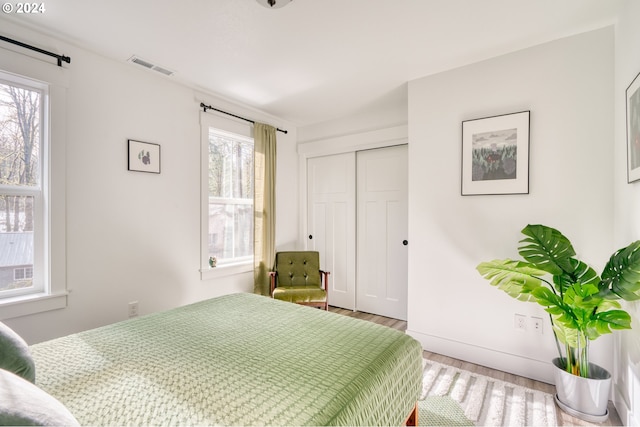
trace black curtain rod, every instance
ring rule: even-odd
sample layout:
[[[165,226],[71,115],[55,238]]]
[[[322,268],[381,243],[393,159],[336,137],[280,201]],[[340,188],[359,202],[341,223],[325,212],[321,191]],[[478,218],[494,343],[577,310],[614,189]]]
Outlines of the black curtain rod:
[[[224,111],[205,104],[201,102],[199,107],[203,108],[204,112],[207,112],[207,110],[213,110],[233,117],[255,124],[255,121]],[[285,134],[289,133],[287,132],[289,131],[277,128],[276,129],[276,130]]]
[[[63,55],[56,54],[30,45],[0,35],[0,40],[6,41],[6,42],[14,44],[24,48],[28,49],[47,55],[57,58],[57,65],[61,67],[63,61],[67,63],[71,63],[71,58],[67,56]]]

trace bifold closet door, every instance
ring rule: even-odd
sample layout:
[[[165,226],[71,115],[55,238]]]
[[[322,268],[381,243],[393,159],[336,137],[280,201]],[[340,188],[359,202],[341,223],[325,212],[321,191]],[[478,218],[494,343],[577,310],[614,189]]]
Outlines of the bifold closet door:
[[[330,272],[329,281],[329,305],[354,310],[355,306],[356,234],[355,228],[356,214],[355,208],[356,198],[356,168],[355,152],[307,159],[307,211],[308,215],[307,232],[307,249],[316,250],[320,253],[321,268]]]
[[[408,150],[406,145],[357,152],[357,239],[356,304],[357,310],[403,320],[407,320],[408,256],[408,225]]]

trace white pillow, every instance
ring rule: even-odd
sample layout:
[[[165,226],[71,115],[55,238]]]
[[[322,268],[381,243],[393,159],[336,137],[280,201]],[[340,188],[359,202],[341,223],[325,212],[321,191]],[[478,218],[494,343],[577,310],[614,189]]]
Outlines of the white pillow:
[[[0,369],[0,425],[29,425],[52,426],[79,426],[78,422],[66,407],[59,401],[32,383],[4,369]]]

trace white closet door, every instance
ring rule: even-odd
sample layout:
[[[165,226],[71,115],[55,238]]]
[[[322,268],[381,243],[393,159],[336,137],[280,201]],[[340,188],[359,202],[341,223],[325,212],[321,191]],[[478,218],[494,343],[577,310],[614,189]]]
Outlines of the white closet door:
[[[357,296],[356,306],[358,310],[403,320],[407,320],[408,254],[407,250],[408,218],[407,196],[408,182],[408,170],[407,145],[358,152],[357,157]]]
[[[355,153],[341,154],[307,159],[308,230],[307,249],[319,251],[321,268],[329,272],[329,305],[355,310],[355,244],[356,239],[355,224],[356,219],[355,206],[356,195],[355,191]]]

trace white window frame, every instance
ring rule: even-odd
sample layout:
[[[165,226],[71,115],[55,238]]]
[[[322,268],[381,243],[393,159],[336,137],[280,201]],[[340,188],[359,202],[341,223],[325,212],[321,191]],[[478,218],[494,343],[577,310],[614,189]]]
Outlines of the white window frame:
[[[0,298],[0,320],[33,314],[67,307],[66,264],[66,173],[65,169],[66,155],[66,89],[69,85],[69,75],[65,69],[18,52],[0,48],[0,70],[2,74],[2,80],[30,87],[36,83],[46,89],[47,96],[43,103],[43,118],[41,122],[41,137],[44,141],[41,154],[40,164],[41,170],[40,195],[34,199],[34,221],[39,222],[41,229],[34,233],[34,282],[39,281],[43,285],[37,292]],[[16,188],[16,194],[24,194],[24,188]]]
[[[7,85],[36,92],[40,95],[39,118],[40,130],[39,134],[38,151],[40,157],[38,163],[38,182],[34,185],[0,185],[0,195],[27,197],[33,197],[33,274],[31,287],[2,291],[0,295],[0,301],[8,300],[12,301],[14,297],[19,297],[23,295],[42,294],[49,290],[47,270],[46,251],[48,244],[48,236],[46,223],[47,207],[44,195],[48,190],[48,179],[45,173],[48,168],[49,111],[48,107],[49,103],[48,85],[41,82],[14,75],[0,71],[0,84]]]
[[[209,194],[208,189],[209,129],[212,128],[222,132],[236,135],[242,138],[253,139],[253,128],[245,122],[241,122],[214,114],[201,112],[200,116],[201,128],[201,249],[200,264],[201,280],[207,280],[220,277],[251,272],[253,271],[253,256],[249,256],[238,259],[232,263],[218,264],[215,268],[211,268],[209,264],[208,246],[209,240]]]

